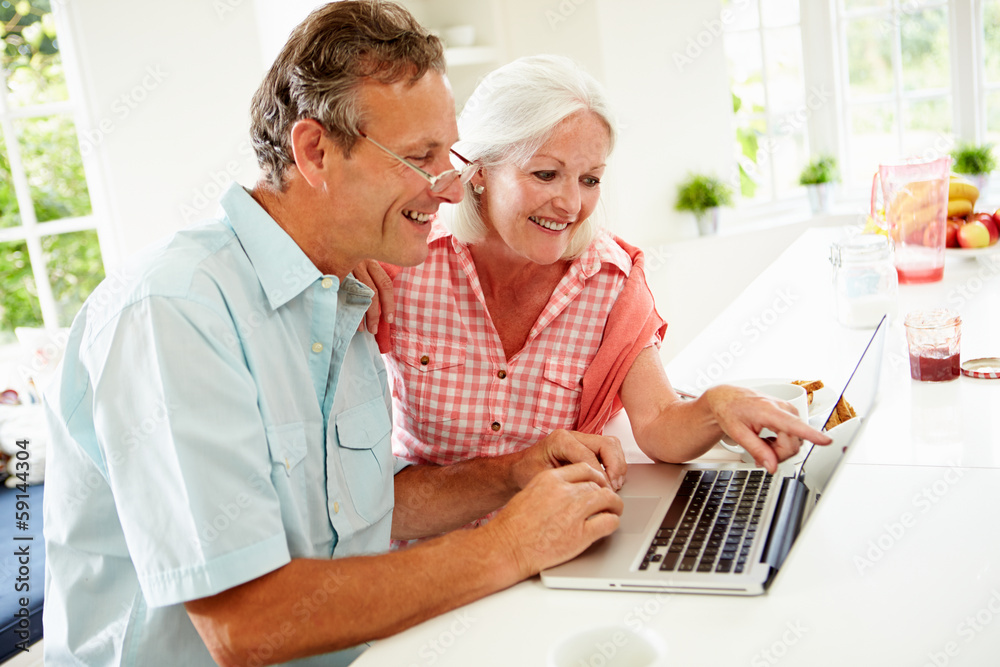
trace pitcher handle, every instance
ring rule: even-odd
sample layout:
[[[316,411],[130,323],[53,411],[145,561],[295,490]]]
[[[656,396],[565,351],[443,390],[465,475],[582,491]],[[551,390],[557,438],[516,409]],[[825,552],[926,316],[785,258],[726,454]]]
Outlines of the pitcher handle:
[[[877,185],[880,183],[879,171],[876,171],[873,176],[872,185],[870,205],[870,214],[874,220],[876,216]]]

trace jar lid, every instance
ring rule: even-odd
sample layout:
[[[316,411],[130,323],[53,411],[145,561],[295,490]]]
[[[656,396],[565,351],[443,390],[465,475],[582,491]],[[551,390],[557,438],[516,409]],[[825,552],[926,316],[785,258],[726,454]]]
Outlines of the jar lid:
[[[1000,379],[1000,358],[994,357],[972,359],[964,362],[961,366],[963,374],[969,377],[984,379]]]
[[[876,260],[889,258],[890,254],[890,247],[887,237],[880,234],[861,234],[841,243],[835,243],[831,245],[830,261],[835,266],[840,266],[845,263],[860,262],[870,262]]]

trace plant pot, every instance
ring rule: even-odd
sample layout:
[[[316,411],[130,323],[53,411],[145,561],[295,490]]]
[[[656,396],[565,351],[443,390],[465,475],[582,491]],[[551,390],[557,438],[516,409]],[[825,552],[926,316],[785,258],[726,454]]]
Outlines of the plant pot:
[[[973,184],[980,192],[980,197],[984,193],[989,182],[990,173],[985,173],[983,174],[963,174],[961,176]]]
[[[720,211],[720,207],[712,207],[696,215],[696,219],[699,233],[702,237],[716,234],[718,230]]]
[[[832,205],[833,183],[829,183],[810,184],[805,186],[811,210],[814,215],[824,213],[829,213]]]

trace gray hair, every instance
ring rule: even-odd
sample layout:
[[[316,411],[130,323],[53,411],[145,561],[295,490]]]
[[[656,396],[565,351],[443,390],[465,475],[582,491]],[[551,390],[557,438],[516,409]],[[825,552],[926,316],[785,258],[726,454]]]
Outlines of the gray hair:
[[[290,129],[297,120],[316,119],[338,144],[347,158],[359,136],[358,129],[364,118],[358,99],[361,81],[368,78],[386,85],[407,79],[415,83],[429,70],[445,73],[443,48],[439,39],[426,31],[405,8],[395,3],[369,0],[330,2],[315,10],[294,29],[254,96],[251,106],[251,141],[264,176],[276,190],[283,190],[285,171],[294,161],[289,143]]]
[[[609,136],[609,155],[615,144],[617,125],[605,92],[600,83],[569,58],[552,55],[537,55],[518,59],[491,72],[478,86],[464,107],[458,120],[460,139],[455,148],[463,156],[487,168],[505,164],[521,164],[528,160],[545,142],[559,123],[578,111],[592,111],[607,125]],[[480,200],[468,183],[464,198],[447,216],[446,225],[458,241],[471,244],[484,240],[487,230],[480,213]],[[595,217],[604,217],[597,210],[583,222],[567,249],[564,259],[571,259],[580,255],[596,238],[603,226]]]

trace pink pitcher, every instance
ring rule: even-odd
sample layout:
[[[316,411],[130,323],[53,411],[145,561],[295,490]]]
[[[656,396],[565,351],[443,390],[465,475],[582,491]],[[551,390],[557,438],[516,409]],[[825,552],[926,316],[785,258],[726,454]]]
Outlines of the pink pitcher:
[[[943,276],[949,182],[950,156],[929,160],[909,160],[895,164],[882,164],[873,179],[872,194],[872,215],[875,216],[879,181],[885,210],[886,225],[895,249],[895,265],[900,283],[926,283],[941,280]]]

